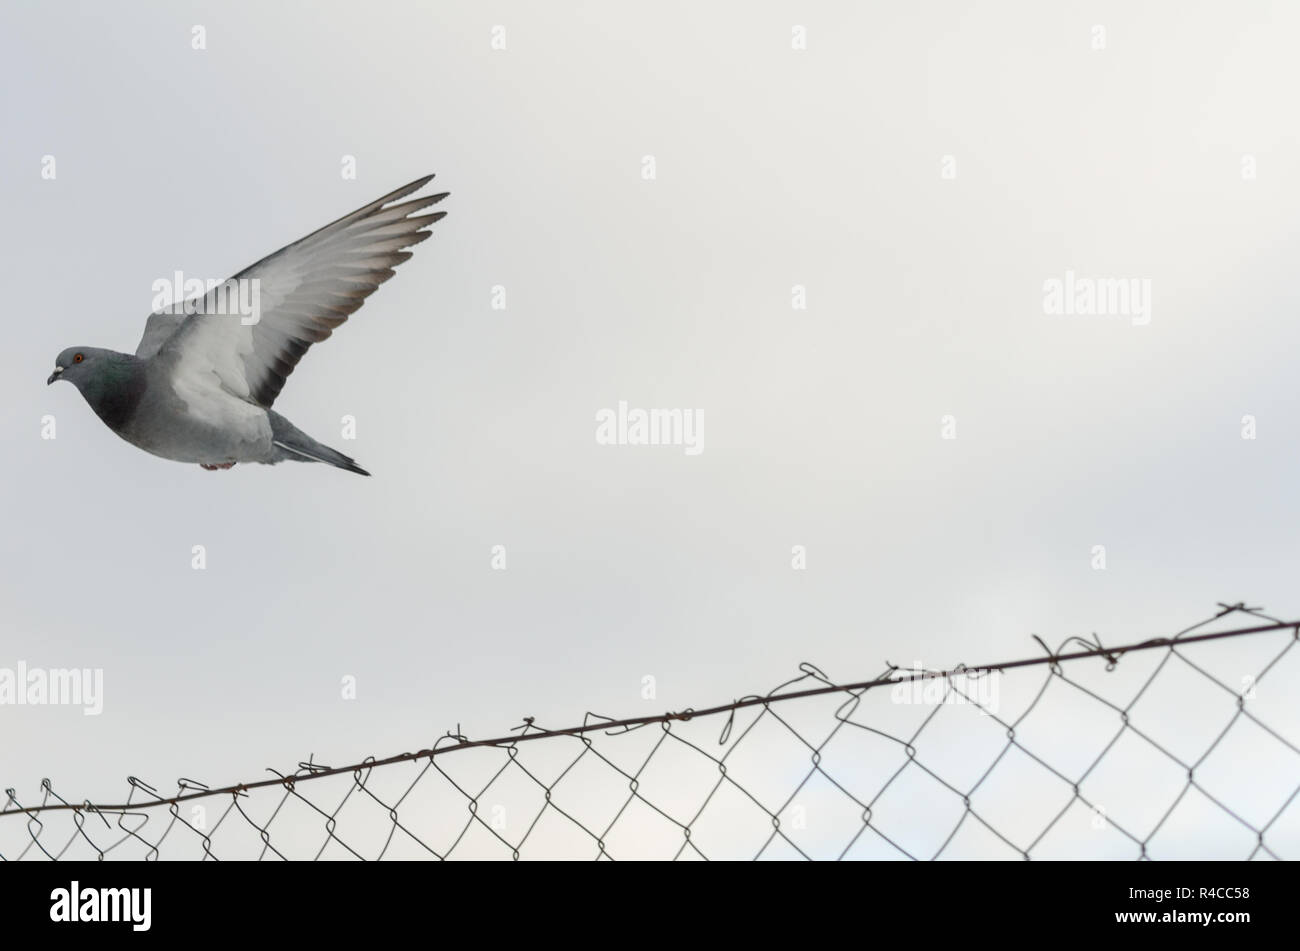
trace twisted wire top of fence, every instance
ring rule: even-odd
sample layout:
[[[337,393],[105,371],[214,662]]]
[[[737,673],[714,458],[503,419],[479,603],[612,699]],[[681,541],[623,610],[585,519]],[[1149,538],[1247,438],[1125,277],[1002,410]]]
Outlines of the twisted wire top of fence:
[[[24,805],[11,787],[0,815],[0,858],[160,857],[165,843],[179,857],[297,858],[520,857],[526,844],[538,856],[639,857],[1032,857],[1101,855],[1151,858],[1150,848],[1182,856],[1178,843],[1197,842],[1204,854],[1275,857],[1300,851],[1300,747],[1293,704],[1259,711],[1259,684],[1282,663],[1297,664],[1300,621],[1282,621],[1238,602],[1175,634],[1116,647],[1075,636],[1033,658],[936,670],[890,664],[874,679],[837,684],[811,664],[765,695],[751,695],[719,705],[617,720],[588,712],[580,725],[548,730],[529,718],[503,736],[476,740],[449,731],[427,748],[335,767],[308,761],[265,779],[213,787],[182,777],[170,796],[132,775],[125,802],[113,804],[68,801],[43,779],[40,804]],[[1189,656],[1210,644],[1272,634],[1283,641],[1246,674],[1234,658],[1240,688],[1230,686],[1223,671]],[[1129,655],[1155,651],[1160,659],[1120,697],[1063,665],[1101,657],[1106,678]],[[1178,710],[1161,711],[1151,699],[1160,677],[1195,675],[1213,691],[1193,708],[1209,712],[1214,695],[1230,704],[1215,723],[1192,724],[1190,684],[1179,684]],[[1004,675],[1044,668],[1042,683],[1029,685],[1021,711],[1011,717],[1000,695]],[[923,738],[945,732],[939,714],[961,709],[961,730],[921,750]],[[1203,628],[1230,614],[1246,614],[1265,623],[1207,632]],[[1257,769],[1246,789],[1230,786],[1242,758]],[[1035,736],[1030,715],[1054,704],[1045,732]],[[651,724],[662,728],[637,747],[618,748]],[[724,716],[714,745],[697,729]],[[1217,750],[1233,746],[1226,768],[1210,762]],[[1159,763],[1172,768],[1177,778],[1157,777]],[[1077,728],[1089,715],[1098,721],[1082,734]],[[210,803],[221,807],[214,823],[207,814]],[[887,687],[888,703],[869,703]],[[1069,690],[1059,702],[1049,687]]]

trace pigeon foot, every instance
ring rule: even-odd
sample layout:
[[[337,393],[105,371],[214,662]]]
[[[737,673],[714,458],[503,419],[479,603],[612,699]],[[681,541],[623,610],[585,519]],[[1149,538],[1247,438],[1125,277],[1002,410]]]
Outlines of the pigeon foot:
[[[223,470],[229,469],[237,463],[231,462],[230,463],[218,464],[200,464],[201,468],[208,471]]]

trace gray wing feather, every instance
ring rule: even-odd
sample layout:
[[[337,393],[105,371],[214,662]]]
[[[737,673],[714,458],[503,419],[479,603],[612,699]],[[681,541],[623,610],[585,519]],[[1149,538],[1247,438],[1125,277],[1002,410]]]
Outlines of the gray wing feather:
[[[327,339],[412,253],[402,250],[426,240],[432,233],[423,229],[445,216],[445,211],[421,216],[414,213],[446,198],[447,192],[392,204],[430,182],[431,175],[404,186],[272,254],[236,275],[234,280],[258,280],[260,289],[260,319],[249,326],[236,318],[184,316],[155,349],[174,361],[174,375],[215,376],[225,392],[269,409],[303,355],[312,344]],[[154,341],[154,328],[160,336],[166,324],[155,319],[172,315],[151,315],[141,347]]]
[[[185,314],[155,313],[150,315],[146,322],[145,330],[134,355],[144,360],[155,355],[185,320]]]

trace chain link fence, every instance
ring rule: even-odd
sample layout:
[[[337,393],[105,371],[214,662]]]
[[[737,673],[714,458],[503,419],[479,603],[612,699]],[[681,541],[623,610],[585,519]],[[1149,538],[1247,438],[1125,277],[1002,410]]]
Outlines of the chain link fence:
[[[505,736],[480,741],[449,733],[426,749],[339,767],[309,761],[266,779],[216,788],[183,778],[169,795],[132,776],[123,803],[70,802],[45,779],[34,803],[8,788],[0,820],[0,858],[10,860],[111,859],[805,859],[1300,858],[1300,710],[1293,693],[1300,676],[1300,622],[1284,622],[1240,602],[1173,636],[1108,649],[1094,638],[1069,638],[1055,650],[1012,662],[936,670],[890,665],[872,680],[838,684],[811,664],[770,692],[711,707],[617,721],[589,713],[579,726],[551,731],[528,719]],[[1224,627],[1244,614],[1253,618],[1249,626]]]

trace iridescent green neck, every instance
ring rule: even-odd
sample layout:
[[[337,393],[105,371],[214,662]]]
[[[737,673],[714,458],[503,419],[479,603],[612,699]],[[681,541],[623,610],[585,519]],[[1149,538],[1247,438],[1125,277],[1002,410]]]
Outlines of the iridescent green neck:
[[[131,418],[145,389],[145,379],[141,362],[133,356],[126,354],[113,354],[97,361],[94,374],[80,381],[80,389],[87,402],[108,427],[118,430]]]

